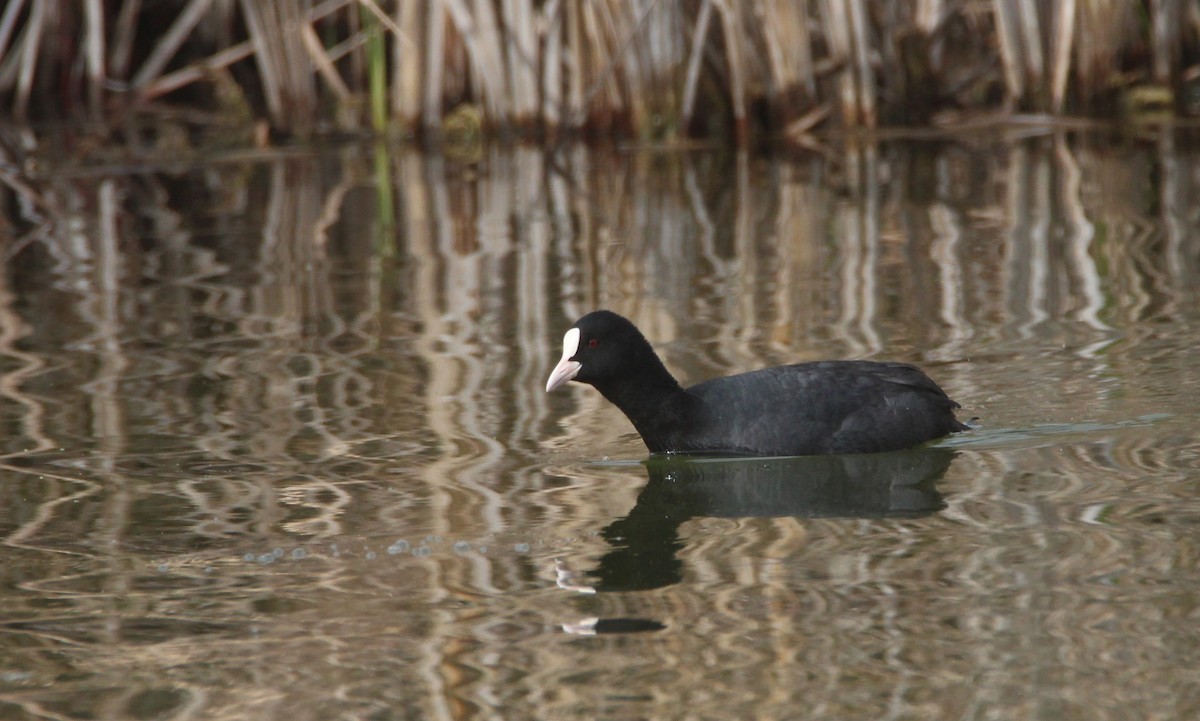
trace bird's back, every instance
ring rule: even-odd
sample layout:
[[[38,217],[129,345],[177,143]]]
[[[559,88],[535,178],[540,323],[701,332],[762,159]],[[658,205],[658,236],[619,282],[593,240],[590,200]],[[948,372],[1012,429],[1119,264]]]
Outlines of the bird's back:
[[[710,380],[685,389],[695,400],[679,441],[689,446],[676,450],[764,455],[795,455],[879,452],[908,448],[966,428],[954,418],[953,409],[959,407],[921,370],[906,364],[863,361],[825,361],[776,367]]]

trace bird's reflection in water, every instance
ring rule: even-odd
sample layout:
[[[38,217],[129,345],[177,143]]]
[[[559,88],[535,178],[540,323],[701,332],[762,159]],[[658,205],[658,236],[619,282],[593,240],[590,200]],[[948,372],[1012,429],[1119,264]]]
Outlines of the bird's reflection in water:
[[[655,457],[645,462],[649,480],[630,513],[606,527],[601,533],[613,549],[602,557],[598,568],[587,574],[586,581],[563,569],[559,569],[559,586],[586,593],[646,590],[678,583],[682,578],[680,525],[695,517],[904,518],[932,514],[946,505],[934,484],[943,477],[956,454],[944,449],[929,448],[881,454],[742,459],[691,457]]]

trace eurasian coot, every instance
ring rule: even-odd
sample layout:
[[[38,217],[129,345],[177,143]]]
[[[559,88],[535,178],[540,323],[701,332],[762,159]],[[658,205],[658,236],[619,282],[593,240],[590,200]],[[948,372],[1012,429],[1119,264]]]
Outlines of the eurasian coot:
[[[670,374],[639,330],[628,319],[604,309],[582,316],[564,336],[562,357],[546,382],[548,392],[573,379],[593,386],[628,417],[652,453],[699,453],[774,456],[883,452],[904,449],[968,428],[953,416],[958,405],[921,370],[903,363],[860,361],[824,361],[781,366],[706,381],[684,389]]]

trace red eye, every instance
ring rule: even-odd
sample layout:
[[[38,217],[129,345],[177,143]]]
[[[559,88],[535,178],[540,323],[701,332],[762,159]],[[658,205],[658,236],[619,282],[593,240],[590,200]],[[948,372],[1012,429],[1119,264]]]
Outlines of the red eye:
[[[599,344],[598,339],[594,338],[588,340],[588,348],[596,348]]]

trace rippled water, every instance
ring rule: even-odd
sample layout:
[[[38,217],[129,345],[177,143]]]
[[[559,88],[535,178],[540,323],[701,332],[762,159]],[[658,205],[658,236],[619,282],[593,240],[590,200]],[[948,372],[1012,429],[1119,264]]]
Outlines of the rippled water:
[[[777,159],[704,153],[546,156],[527,149],[450,161],[381,147],[261,160],[218,158],[204,168],[50,170],[32,189],[39,201],[3,196],[0,337],[0,718],[280,719],[1179,719],[1200,717],[1200,312],[1200,162],[1167,135],[1119,146],[1055,137],[906,144]],[[623,417],[585,386],[547,395],[542,388],[571,320],[598,306],[633,317],[679,376],[690,381],[771,364],[827,357],[884,358],[921,363],[981,426],[930,448],[877,456],[794,459],[651,459]]]

